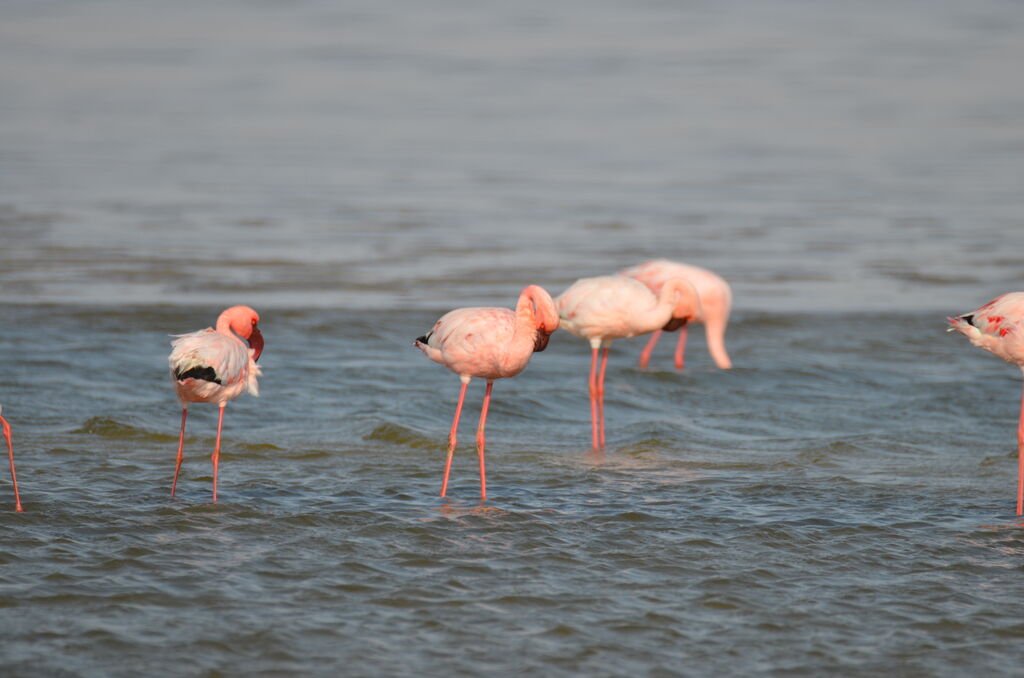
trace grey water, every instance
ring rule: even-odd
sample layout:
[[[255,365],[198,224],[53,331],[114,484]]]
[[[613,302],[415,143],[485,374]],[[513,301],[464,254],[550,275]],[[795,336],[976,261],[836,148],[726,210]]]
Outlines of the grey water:
[[[0,674],[14,676],[543,675],[547,676],[874,675],[1018,675],[1023,657],[1024,525],[1014,514],[1019,371],[946,332],[943,319],[1019,287],[1024,269],[1024,103],[1018,77],[1024,57],[1024,12],[1017,2],[545,2],[89,2],[8,0],[0,24],[0,403],[12,424],[24,512],[16,515],[5,471],[0,485]],[[607,273],[658,256],[708,266],[731,281],[736,305],[726,340],[736,368],[714,370],[698,327],[691,330],[685,370],[673,370],[668,336],[647,370],[635,367],[642,339],[616,342],[607,375],[608,451],[589,451],[585,342],[559,332],[518,378],[496,382],[488,425],[488,501],[480,503],[473,434],[484,386],[471,384],[448,499],[437,497],[458,379],[411,346],[441,313],[462,305],[510,305],[529,282],[558,293],[578,277]],[[165,369],[170,335],[209,326],[222,308],[241,302],[258,308],[266,341],[260,399],[244,396],[227,406],[217,505],[209,502],[216,408],[192,407],[178,497],[169,497],[180,412]]]

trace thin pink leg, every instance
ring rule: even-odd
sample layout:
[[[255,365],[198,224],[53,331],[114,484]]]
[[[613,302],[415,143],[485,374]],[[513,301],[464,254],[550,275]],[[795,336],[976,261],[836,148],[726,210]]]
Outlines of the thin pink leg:
[[[488,380],[481,411],[476,437],[477,448],[479,461],[481,501],[486,500],[486,481],[485,458],[485,426],[493,384],[493,380]]]
[[[1020,516],[1024,510],[1024,394],[1022,394],[1022,402],[1021,411],[1018,428],[1018,474],[1017,497],[1017,515]]]
[[[590,400],[592,428],[592,444],[594,451],[599,450],[598,429],[597,389],[597,369],[598,347],[592,348],[592,359],[588,383]]]
[[[660,337],[662,332],[660,329],[653,332],[647,344],[643,350],[640,357],[638,366],[641,368],[646,368],[648,364],[654,348]]]
[[[17,483],[13,452],[13,447],[11,435],[11,429],[9,423],[0,415],[0,422],[7,444],[9,456],[10,468],[16,504],[16,512],[23,512]]]
[[[604,414],[605,374],[609,356],[610,349],[606,347],[603,351],[600,370],[598,378],[598,388],[599,436],[600,449],[604,449],[605,445],[605,418]]]
[[[175,494],[176,485],[183,459],[183,443],[186,425],[187,413],[187,406],[183,407],[182,415],[176,464],[174,478],[172,485],[171,496],[173,497]]]
[[[440,496],[445,498],[453,456],[457,443],[457,431],[461,412],[469,380],[467,379],[462,382],[460,393],[448,440],[448,448],[442,486]]]
[[[684,323],[679,330],[679,336],[675,351],[674,360],[675,367],[678,369],[682,369],[684,365],[684,357],[688,326]]]
[[[225,403],[221,403],[220,409],[215,449],[212,456],[213,470],[213,503],[217,503],[218,468],[222,426],[224,415]]]

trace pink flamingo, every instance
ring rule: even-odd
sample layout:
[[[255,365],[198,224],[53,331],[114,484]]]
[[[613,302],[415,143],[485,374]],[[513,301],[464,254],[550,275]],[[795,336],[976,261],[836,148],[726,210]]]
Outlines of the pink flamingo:
[[[634,278],[645,284],[653,292],[657,295],[666,281],[672,278],[681,278],[691,283],[696,290],[700,301],[700,309],[691,322],[704,323],[708,349],[716,365],[722,369],[731,369],[731,362],[725,348],[724,337],[730,313],[732,297],[730,287],[726,281],[715,273],[699,267],[662,259],[649,261],[624,270],[619,273]],[[684,367],[684,354],[687,335],[688,323],[682,323],[679,327],[680,333],[674,356],[676,369]],[[639,365],[642,369],[647,366],[654,347],[662,333],[661,329],[653,331],[649,341],[640,356]],[[666,327],[664,331],[673,331],[674,327]]]
[[[956,331],[965,335],[971,343],[992,353],[1006,361],[1024,369],[1024,292],[1015,292],[1002,295],[973,311],[959,316],[946,318],[952,324],[948,331]],[[1019,517],[1024,509],[1024,397],[1022,402],[1017,434],[1018,446],[1018,475],[1016,512]]]
[[[485,444],[485,425],[494,379],[515,376],[525,368],[533,353],[545,350],[550,335],[558,328],[559,319],[550,295],[538,285],[529,285],[520,293],[515,310],[492,307],[455,309],[442,316],[427,334],[416,339],[414,343],[430,359],[447,367],[459,376],[462,384],[449,436],[446,462],[440,496],[445,497],[454,452],[457,442],[457,430],[467,388],[472,376],[488,380],[476,435],[479,464],[481,501],[486,499]]]
[[[680,277],[667,280],[656,295],[640,282],[628,276],[615,275],[579,279],[555,300],[563,328],[573,334],[589,341],[592,349],[589,385],[593,449],[598,450],[604,449],[604,382],[610,346],[615,339],[631,337],[665,328],[672,329],[689,321],[700,313],[700,302],[694,286]],[[603,351],[598,371],[598,352],[601,347]]]
[[[223,311],[218,318],[216,327],[181,335],[172,342],[172,351],[169,357],[170,372],[182,409],[181,425],[175,472],[171,493],[173,498],[183,457],[183,444],[189,402],[210,402],[218,404],[220,409],[215,447],[212,457],[213,471],[213,503],[217,501],[218,466],[224,410],[226,403],[247,390],[254,396],[258,396],[257,378],[262,373],[256,363],[264,347],[264,340],[258,327],[259,315],[249,306],[234,306]]]
[[[8,422],[2,415],[2,406],[0,406],[0,427],[2,427],[3,433],[7,443],[12,480],[16,504],[15,508],[16,512],[23,512],[18,489],[13,453],[13,449],[10,426]]]

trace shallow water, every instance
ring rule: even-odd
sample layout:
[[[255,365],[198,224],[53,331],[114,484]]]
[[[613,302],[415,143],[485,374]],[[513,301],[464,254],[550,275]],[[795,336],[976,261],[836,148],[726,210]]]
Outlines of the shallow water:
[[[371,6],[314,2],[141,5],[9,2],[0,31],[0,399],[13,426],[24,514],[0,510],[0,673],[11,676],[532,674],[545,675],[1011,675],[1021,664],[1024,537],[1013,511],[1019,372],[944,331],[943,318],[1020,286],[1024,161],[1024,103],[1017,94],[1024,17],[1014,3],[870,3],[841,9],[795,3],[524,3],[491,7],[452,2]],[[659,255],[709,266],[732,281],[736,307],[727,339],[735,370],[714,370],[699,330],[692,330],[686,371],[673,371],[667,336],[648,371],[634,367],[643,340],[617,342],[608,371],[608,454],[588,451],[587,345],[561,332],[518,378],[497,382],[488,423],[488,501],[481,506],[472,437],[484,385],[471,384],[448,500],[436,497],[459,380],[411,346],[442,312],[459,305],[511,304],[527,282],[558,292],[579,276],[605,273]],[[179,497],[168,497],[180,413],[166,374],[169,335],[204,327],[233,302],[257,306],[267,341],[260,398],[242,397],[227,407],[218,504],[209,504],[215,408],[192,407]]]
[[[586,346],[561,333],[520,377],[496,384],[488,428],[489,500],[480,505],[472,432],[483,386],[472,384],[448,501],[436,497],[458,379],[421,356],[409,340],[434,314],[305,310],[272,315],[264,321],[268,343],[261,399],[242,399],[228,406],[218,505],[208,503],[215,408],[193,407],[178,498],[169,499],[178,411],[163,371],[166,332],[187,325],[198,311],[5,306],[8,328],[47,327],[46,333],[5,330],[3,387],[14,422],[25,514],[4,513],[4,655],[14,674],[126,675],[170,670],[179,675],[277,675],[292,672],[388,673],[536,671],[551,675],[755,673],[960,675],[979,666],[1008,675],[1017,670],[1023,538],[1013,511],[1013,423],[1018,385],[1012,369],[974,353],[930,316],[907,317],[879,340],[874,314],[780,316],[740,312],[729,335],[737,368],[718,373],[696,337],[683,375],[670,370],[667,346],[653,370],[634,368],[640,341],[619,342],[607,375],[608,453],[600,458],[587,451]]]

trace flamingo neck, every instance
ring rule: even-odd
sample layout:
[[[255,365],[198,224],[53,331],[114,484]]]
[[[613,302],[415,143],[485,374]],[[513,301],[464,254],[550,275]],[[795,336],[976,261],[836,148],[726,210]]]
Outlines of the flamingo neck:
[[[245,341],[247,338],[234,330],[232,326],[232,318],[222,314],[218,319],[215,328],[217,332],[226,335],[239,338]]]

